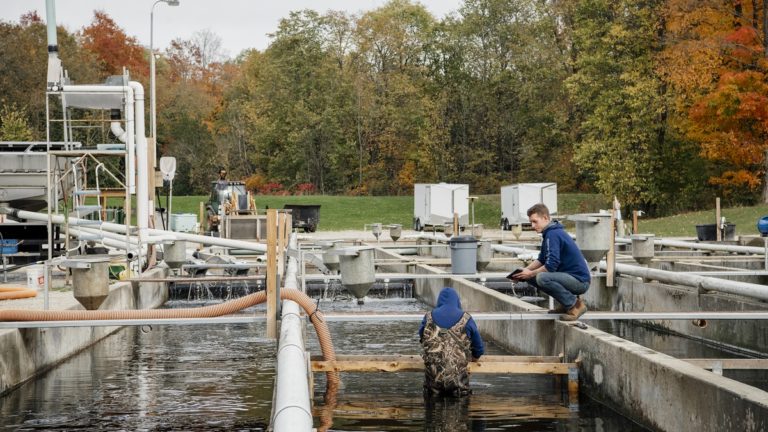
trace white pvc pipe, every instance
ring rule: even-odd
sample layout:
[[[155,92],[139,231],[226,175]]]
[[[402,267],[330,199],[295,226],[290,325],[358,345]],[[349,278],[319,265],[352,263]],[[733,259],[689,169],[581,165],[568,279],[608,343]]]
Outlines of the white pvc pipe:
[[[228,239],[184,233],[155,229],[149,229],[147,233],[151,236],[172,236],[176,239],[208,245],[219,246],[228,248],[249,250],[264,253],[266,252],[266,245],[248,241]],[[35,220],[44,222],[48,220],[48,215],[40,213],[32,212],[4,207],[0,207],[0,213],[13,214],[18,217],[24,219]],[[128,231],[126,225],[111,223],[107,222],[103,222],[99,227],[103,230],[125,234]],[[68,219],[70,225],[85,225],[92,224],[92,221],[70,217]],[[55,215],[51,214],[51,222],[57,224],[65,224],[65,219],[63,215]]]
[[[532,260],[538,258],[538,252],[534,250],[530,249],[526,249],[514,247],[492,244],[491,246],[493,251],[501,253],[510,254],[516,256],[522,260]]]
[[[765,252],[765,247],[759,247],[732,245],[728,245],[705,243],[700,243],[683,241],[657,238],[653,240],[655,245],[683,248],[704,250],[730,252],[736,253],[753,254],[763,255]],[[631,239],[621,238],[617,238],[615,242],[627,244],[631,243]]]
[[[122,127],[120,122],[118,121],[113,121],[110,126],[112,134],[116,136],[118,140],[124,143],[126,142],[127,137],[127,133]]]
[[[280,336],[277,357],[277,372],[272,420],[272,429],[276,432],[308,432],[313,430],[313,420],[311,412],[310,393],[306,354],[303,337],[303,322],[298,304],[286,299],[282,304],[282,311],[280,329]],[[294,290],[297,286],[297,274],[298,264],[296,258],[288,257],[284,288]],[[296,248],[296,235],[292,234],[289,241],[289,248]]]
[[[129,85],[133,90],[135,105],[135,138],[136,142],[137,186],[136,192],[137,212],[137,224],[139,228],[138,232],[140,243],[144,243],[147,239],[148,233],[150,215],[149,204],[150,196],[149,191],[148,148],[145,134],[144,117],[144,91],[142,85],[135,81],[130,81]]]
[[[130,194],[136,194],[136,166],[135,151],[136,147],[135,128],[134,89],[130,86],[83,85],[66,85],[62,87],[62,91],[66,93],[113,93],[120,92],[125,93],[125,114],[126,148],[128,156],[128,163],[127,184]],[[143,114],[141,122],[143,123]]]
[[[133,257],[146,256],[146,248],[144,245],[140,251],[137,244],[131,243],[129,248],[127,248],[125,240],[116,240],[105,236],[105,237],[97,241],[107,246],[116,249],[125,251],[128,254]],[[70,233],[76,235],[81,234],[93,234],[92,232],[86,231],[82,231],[77,228],[70,228]]]
[[[277,357],[277,374],[272,425],[274,432],[290,432],[311,431],[313,424],[310,405],[310,396],[306,368],[307,364],[302,336],[302,320],[299,314],[299,307],[294,301],[284,301],[282,308],[282,318],[279,345]]]
[[[674,272],[656,269],[616,263],[616,272],[619,274],[624,274],[662,282],[694,287],[707,291],[715,291],[748,297],[763,300],[768,300],[768,286],[757,284],[710,277],[680,272]],[[604,271],[607,267],[605,261],[601,261],[599,265]]]

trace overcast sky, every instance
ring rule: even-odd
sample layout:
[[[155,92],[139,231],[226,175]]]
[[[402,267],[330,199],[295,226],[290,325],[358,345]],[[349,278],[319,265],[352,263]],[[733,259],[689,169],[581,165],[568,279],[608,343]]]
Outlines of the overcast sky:
[[[386,4],[386,0],[325,0],[321,1],[301,0],[180,0],[180,6],[172,7],[164,3],[157,4],[154,9],[154,44],[157,49],[165,49],[174,38],[189,39],[195,31],[209,29],[222,38],[224,51],[230,56],[235,56],[242,50],[248,48],[265,49],[269,42],[267,34],[275,31],[280,19],[288,16],[291,10],[313,9],[321,13],[331,10],[341,10],[353,13],[370,10]],[[89,24],[93,17],[93,11],[99,9],[108,13],[129,36],[137,37],[142,44],[149,47],[150,37],[150,12],[156,0],[56,0],[57,25],[62,25],[73,32]],[[0,0],[0,20],[16,22],[23,13],[34,10],[45,20],[45,0]],[[463,0],[421,0],[422,4],[438,19],[458,9]]]

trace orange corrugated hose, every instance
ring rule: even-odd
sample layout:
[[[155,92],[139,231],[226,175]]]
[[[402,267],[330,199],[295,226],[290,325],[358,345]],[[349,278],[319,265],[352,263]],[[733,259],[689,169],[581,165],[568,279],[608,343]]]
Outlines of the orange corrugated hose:
[[[37,295],[37,291],[35,289],[31,289],[24,287],[0,287],[0,300],[4,300],[19,299],[35,297]]]
[[[133,319],[192,318],[199,318],[224,316],[266,301],[266,294],[263,290],[262,291],[220,304],[196,308],[128,310],[0,310],[0,321],[59,321]],[[323,356],[325,361],[335,361],[336,359],[330,332],[322,314],[312,299],[302,292],[295,289],[280,289],[281,299],[292,300],[299,304],[309,316],[315,328]],[[330,388],[337,388],[339,381],[339,372],[326,372],[327,380]]]

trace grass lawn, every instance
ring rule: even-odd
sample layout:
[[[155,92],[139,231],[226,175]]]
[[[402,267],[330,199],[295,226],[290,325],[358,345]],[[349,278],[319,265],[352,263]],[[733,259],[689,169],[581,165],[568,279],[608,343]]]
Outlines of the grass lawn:
[[[413,196],[364,196],[360,197],[315,195],[309,196],[263,196],[259,195],[254,198],[260,212],[267,208],[282,208],[286,204],[311,204],[320,205],[320,222],[317,230],[332,231],[348,229],[363,229],[364,225],[369,223],[402,224],[404,228],[412,229],[413,219]],[[606,206],[596,194],[566,194],[560,196],[559,213],[570,214],[581,212],[593,212]],[[499,195],[480,195],[475,205],[475,221],[489,228],[498,228],[501,214]],[[207,201],[208,196],[174,196],[172,209],[174,213],[190,213],[199,214],[199,203]],[[110,202],[110,205],[118,205],[118,201]],[[165,197],[161,202],[165,203]]]
[[[412,228],[413,196],[365,196],[361,197],[316,195],[308,196],[259,196],[255,197],[256,205],[260,212],[267,208],[282,208],[286,204],[312,204],[321,206],[318,231],[334,231],[348,229],[363,229],[364,225],[372,223],[402,224],[404,228]],[[709,224],[715,222],[715,214],[713,210],[694,212],[654,219],[639,218],[639,231],[645,233],[653,233],[659,236],[696,237],[696,224]],[[579,213],[595,212],[602,208],[608,208],[609,202],[599,195],[582,193],[558,194],[558,213],[567,215]],[[768,204],[759,206],[726,208],[721,210],[728,222],[736,224],[736,232],[741,235],[757,234],[756,223],[759,218],[768,214]],[[496,195],[480,195],[475,206],[475,220],[489,228],[498,228],[501,213],[500,206],[500,196]],[[173,201],[173,212],[199,214],[199,203],[207,201],[208,196],[174,196]],[[121,205],[119,200],[110,200],[109,205]],[[625,221],[630,222],[631,215],[624,215]],[[165,196],[161,203],[165,206]]]

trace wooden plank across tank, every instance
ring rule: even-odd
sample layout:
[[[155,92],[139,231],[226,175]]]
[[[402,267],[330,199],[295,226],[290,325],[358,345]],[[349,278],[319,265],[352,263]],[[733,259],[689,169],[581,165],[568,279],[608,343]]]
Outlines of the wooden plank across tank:
[[[337,355],[335,361],[325,361],[319,356],[311,356],[312,372],[325,372],[329,371],[346,372],[414,372],[424,371],[424,363],[420,355]],[[474,373],[519,374],[534,374],[567,375],[577,369],[577,363],[563,363],[559,356],[520,356],[486,355],[481,357],[480,361],[469,363],[469,372]]]

